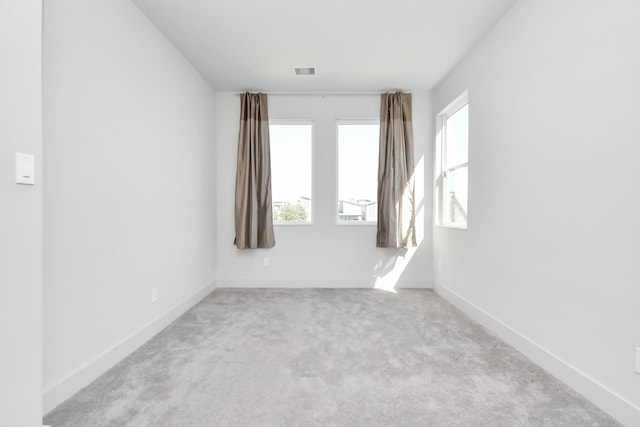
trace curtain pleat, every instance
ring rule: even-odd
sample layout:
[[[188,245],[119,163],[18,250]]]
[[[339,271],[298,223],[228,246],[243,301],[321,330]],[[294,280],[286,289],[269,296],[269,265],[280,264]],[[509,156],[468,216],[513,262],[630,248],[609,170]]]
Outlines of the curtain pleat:
[[[252,94],[247,92],[241,95],[241,105],[238,144],[235,195],[235,239],[234,244],[240,249],[270,248],[275,245],[272,214],[271,176],[269,131],[267,95],[263,93]]]
[[[412,102],[411,94],[399,92],[395,93],[384,93],[381,97],[378,191],[378,225],[376,246],[387,248],[407,248],[416,246],[415,217],[415,202],[412,118]]]

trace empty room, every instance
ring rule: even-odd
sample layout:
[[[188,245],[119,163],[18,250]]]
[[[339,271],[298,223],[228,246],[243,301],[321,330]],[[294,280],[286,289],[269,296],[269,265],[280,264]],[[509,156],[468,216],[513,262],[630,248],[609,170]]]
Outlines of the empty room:
[[[329,0],[318,2],[287,0],[7,0],[0,3],[0,383],[0,427],[188,426],[640,426],[640,196],[640,106],[640,3],[636,0]]]

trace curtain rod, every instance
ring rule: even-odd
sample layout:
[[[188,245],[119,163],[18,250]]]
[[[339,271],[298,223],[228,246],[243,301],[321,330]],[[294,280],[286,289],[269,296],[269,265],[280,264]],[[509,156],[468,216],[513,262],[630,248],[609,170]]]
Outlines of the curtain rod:
[[[354,92],[260,92],[266,94],[269,96],[379,96],[386,92],[372,91],[365,91],[359,92]],[[235,92],[235,96],[239,96],[247,92]],[[412,94],[412,92],[408,91],[402,91],[400,92]],[[258,93],[253,91],[248,91],[251,93]],[[398,92],[396,90],[389,92]]]

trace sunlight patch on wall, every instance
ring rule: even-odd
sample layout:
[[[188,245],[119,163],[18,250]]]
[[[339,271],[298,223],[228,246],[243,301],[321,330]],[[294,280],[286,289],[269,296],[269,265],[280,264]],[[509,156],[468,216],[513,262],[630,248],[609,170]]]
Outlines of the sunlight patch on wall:
[[[373,267],[374,284],[374,288],[390,292],[395,292],[403,274],[412,261],[416,253],[423,243],[425,234],[424,197],[424,156],[422,156],[414,168],[413,178],[415,182],[415,209],[416,239],[417,247],[408,249],[381,249],[383,253],[380,258]]]

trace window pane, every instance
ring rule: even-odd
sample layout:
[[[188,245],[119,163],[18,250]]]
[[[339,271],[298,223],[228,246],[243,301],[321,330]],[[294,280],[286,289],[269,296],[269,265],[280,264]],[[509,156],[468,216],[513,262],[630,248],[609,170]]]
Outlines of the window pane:
[[[377,193],[379,124],[338,124],[338,221],[377,221]]]
[[[275,222],[310,222],[312,209],[312,124],[277,124],[270,126],[271,169],[272,173],[272,198],[273,218]]]
[[[446,119],[446,137],[445,168],[465,163],[468,161],[468,105],[465,106]]]
[[[443,217],[446,224],[466,226],[467,222],[468,190],[467,192],[468,180],[468,167],[461,167],[445,174],[444,179],[444,208]]]

